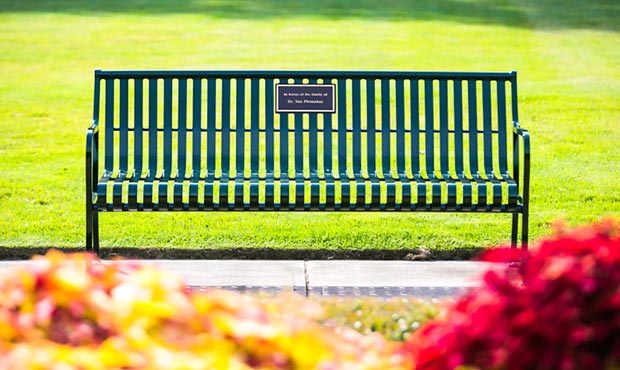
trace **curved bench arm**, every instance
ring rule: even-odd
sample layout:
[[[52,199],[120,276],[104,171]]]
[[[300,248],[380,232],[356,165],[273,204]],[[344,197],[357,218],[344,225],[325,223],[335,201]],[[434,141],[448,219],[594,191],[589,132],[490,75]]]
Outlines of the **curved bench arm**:
[[[96,184],[98,176],[98,137],[99,129],[98,122],[94,121],[88,129],[86,135],[86,160],[85,164],[86,174],[85,178],[86,182],[87,207],[92,209],[92,205],[95,200],[94,197],[93,186]]]
[[[513,128],[513,133],[518,136],[522,138],[523,142],[524,150],[524,154],[528,156],[529,156],[530,152],[530,135],[528,130],[517,126]]]
[[[96,204],[96,195],[92,186],[98,182],[98,143],[99,129],[97,120],[93,120],[93,122],[86,134],[85,180],[86,186],[86,218],[87,222],[86,235],[86,250],[98,253],[98,230],[97,215],[93,205]]]
[[[528,130],[521,128],[516,121],[513,129],[514,145],[513,167],[515,172],[515,179],[520,190],[523,201],[523,206],[522,213],[523,217],[522,246],[523,248],[527,249],[528,239],[529,207],[530,177],[530,136]],[[519,171],[520,155],[520,144],[522,144],[523,150],[523,173],[522,182],[521,184]]]
[[[526,183],[529,189],[530,156],[530,135],[528,130],[522,128],[517,126],[513,128],[514,139],[514,154],[515,154],[513,159],[515,168],[515,178],[519,179],[519,159],[520,147],[519,143],[521,143],[523,147],[523,159],[524,171],[523,186],[525,191]]]

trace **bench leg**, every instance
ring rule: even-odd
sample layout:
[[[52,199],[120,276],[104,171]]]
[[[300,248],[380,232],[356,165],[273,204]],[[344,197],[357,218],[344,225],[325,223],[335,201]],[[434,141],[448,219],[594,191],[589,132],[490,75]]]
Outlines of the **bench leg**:
[[[86,216],[86,251],[94,251],[98,256],[99,252],[99,231],[98,216],[98,212],[94,211],[91,209],[87,209]]]
[[[99,254],[99,231],[98,212],[94,212],[93,217],[93,247],[94,251],[98,256]]]
[[[529,217],[527,209],[523,212],[522,219],[522,237],[521,246],[523,250],[527,250],[528,248],[528,240],[529,226],[528,228],[529,221]]]
[[[93,212],[87,204],[86,215],[86,251],[92,251],[93,249]]]
[[[517,246],[518,232],[518,228],[519,214],[517,213],[513,213],[512,216],[512,223],[511,244],[511,248],[516,248]]]

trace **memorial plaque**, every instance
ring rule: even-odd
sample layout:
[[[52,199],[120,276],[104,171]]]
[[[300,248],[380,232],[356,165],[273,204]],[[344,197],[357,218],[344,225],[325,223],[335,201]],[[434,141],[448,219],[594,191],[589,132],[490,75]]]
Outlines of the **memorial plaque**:
[[[276,84],[276,112],[281,113],[335,113],[335,85],[331,84]]]

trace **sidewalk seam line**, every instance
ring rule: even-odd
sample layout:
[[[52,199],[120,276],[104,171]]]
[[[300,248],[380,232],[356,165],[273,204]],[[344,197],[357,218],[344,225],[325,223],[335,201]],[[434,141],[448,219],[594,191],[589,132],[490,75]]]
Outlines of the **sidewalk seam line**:
[[[308,297],[310,296],[309,283],[310,283],[309,278],[308,270],[307,265],[307,261],[304,261],[303,265],[304,267],[304,272],[305,290],[305,296]]]

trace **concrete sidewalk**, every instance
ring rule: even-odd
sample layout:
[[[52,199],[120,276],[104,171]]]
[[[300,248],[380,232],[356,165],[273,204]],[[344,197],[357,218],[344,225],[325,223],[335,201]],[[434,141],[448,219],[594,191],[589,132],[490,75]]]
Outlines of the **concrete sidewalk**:
[[[150,263],[183,276],[189,285],[198,289],[203,288],[214,287],[242,292],[255,292],[264,291],[273,293],[294,292],[307,296],[375,296],[379,297],[414,296],[425,298],[438,298],[456,295],[477,284],[477,278],[487,269],[493,266],[489,263],[465,261],[363,261],[355,260],[307,261],[229,260],[151,260],[142,262]],[[0,271],[21,264],[30,263],[27,261],[0,261]]]

